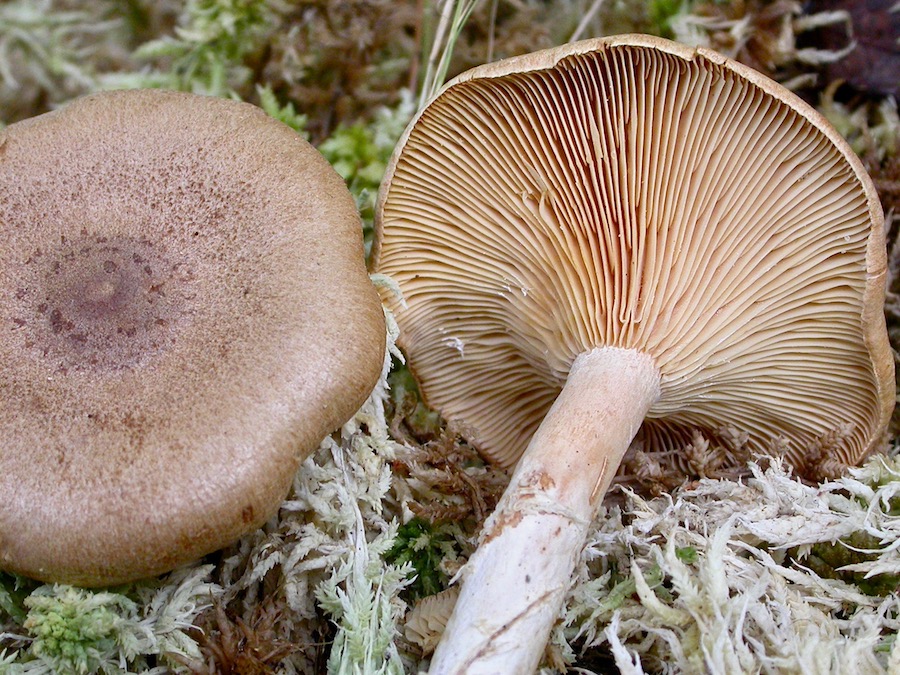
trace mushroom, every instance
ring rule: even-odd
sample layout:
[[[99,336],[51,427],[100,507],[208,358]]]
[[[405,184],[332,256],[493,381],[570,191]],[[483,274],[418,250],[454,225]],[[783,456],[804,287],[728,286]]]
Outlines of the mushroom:
[[[672,455],[699,433],[713,442],[735,432],[746,433],[751,453],[777,452],[808,472],[855,463],[881,444],[894,399],[893,364],[882,313],[886,271],[882,212],[871,181],[848,146],[820,115],[796,96],[753,70],[704,48],[696,49],[648,36],[626,35],[577,43],[476,68],[448,83],[407,128],[388,169],[379,199],[375,268],[397,280],[406,304],[394,304],[403,347],[428,403],[440,410],[489,459],[515,469],[509,487],[481,533],[479,547],[463,571],[461,595],[432,664],[432,673],[523,673],[535,670],[559,611],[588,528],[626,450],[634,440],[648,453]]]
[[[301,460],[359,408],[375,384],[383,362],[385,334],[381,304],[365,270],[360,223],[352,196],[322,156],[293,131],[249,104],[181,93],[150,90],[95,94],[59,110],[9,126],[0,135],[0,389],[0,568],[42,580],[90,586],[116,584],[164,572],[224,546],[271,518],[284,498]]]

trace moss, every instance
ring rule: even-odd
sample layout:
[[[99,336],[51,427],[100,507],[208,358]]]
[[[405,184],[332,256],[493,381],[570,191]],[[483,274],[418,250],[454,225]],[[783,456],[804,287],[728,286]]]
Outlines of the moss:
[[[820,542],[811,546],[805,556],[797,546],[788,550],[788,556],[799,566],[806,567],[823,579],[837,579],[854,585],[867,595],[883,597],[900,592],[900,572],[869,575],[865,572],[847,570],[843,568],[863,563],[870,563],[876,561],[883,555],[881,539],[867,532],[857,531],[835,542]]]
[[[648,17],[652,27],[652,32],[662,37],[670,39],[674,39],[674,34],[670,25],[671,19],[680,13],[683,4],[682,0],[654,0],[649,3],[648,12]]]
[[[270,0],[188,0],[183,9],[175,34],[147,41],[134,52],[137,59],[154,64],[155,70],[122,81],[132,86],[162,86],[205,94],[222,96],[247,92],[254,78],[252,60],[259,59],[275,23],[274,11]],[[115,77],[106,80],[115,83]]]
[[[40,584],[32,580],[8,573],[0,572],[0,620],[4,623],[11,621],[21,625],[24,621],[27,613],[27,608],[24,601]]]
[[[112,661],[121,638],[123,619],[120,615],[120,611],[130,612],[135,610],[135,604],[125,596],[109,593],[97,593],[69,587],[61,590],[44,586],[30,595],[25,601],[28,611],[23,626],[33,638],[30,650],[37,658],[51,666],[54,671],[62,675],[91,673],[101,671],[110,672],[113,665]]]
[[[449,576],[441,567],[442,561],[448,557],[448,548],[451,552],[456,545],[453,538],[447,531],[433,525],[422,518],[414,518],[400,527],[395,544],[388,552],[385,559],[388,563],[396,565],[410,564],[415,573],[415,577],[406,589],[405,597],[411,603],[423,597],[437,594],[448,586]]]
[[[257,92],[260,106],[266,113],[290,127],[303,137],[308,140],[308,135],[306,131],[306,126],[308,122],[308,115],[297,112],[296,108],[293,102],[289,101],[283,104],[280,102],[270,86],[265,86],[257,86]]]
[[[363,223],[367,255],[371,249],[374,230],[375,207],[378,189],[394,148],[413,112],[412,98],[408,95],[403,97],[395,108],[380,107],[373,115],[374,119],[367,124],[359,123],[348,126],[340,126],[318,148],[335,169],[345,180],[356,201]]]

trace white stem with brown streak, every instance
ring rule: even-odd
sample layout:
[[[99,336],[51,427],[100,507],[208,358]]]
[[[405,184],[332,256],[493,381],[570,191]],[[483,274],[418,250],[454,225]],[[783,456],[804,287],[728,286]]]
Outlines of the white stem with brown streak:
[[[649,409],[659,396],[660,373],[649,355],[633,350],[605,347],[581,354],[574,362],[565,385],[525,451],[498,506],[485,525],[478,550],[465,566],[460,596],[428,671],[433,675],[527,674],[536,670],[553,624],[557,619],[591,521],[625,453]]]

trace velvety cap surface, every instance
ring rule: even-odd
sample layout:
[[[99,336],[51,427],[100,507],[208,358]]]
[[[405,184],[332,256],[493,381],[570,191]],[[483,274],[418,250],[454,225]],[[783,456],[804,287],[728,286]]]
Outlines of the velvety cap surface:
[[[661,399],[652,407],[638,438],[660,453],[687,443],[696,429],[712,440],[736,432],[749,434],[749,449],[785,453],[800,466],[808,454],[833,445],[836,463],[855,463],[880,441],[894,400],[893,364],[882,317],[885,259],[881,209],[870,181],[851,150],[812,108],[760,74],[715,54],[644,36],[621,36],[575,44],[474,69],[447,85],[406,131],[385,180],[380,200],[376,268],[398,281],[407,305],[395,307],[403,345],[428,401],[459,426],[487,456],[505,465],[513,465],[558,393],[577,354],[604,345],[640,350],[652,356],[662,374]]]
[[[43,579],[83,584],[107,584],[161,572],[223,546],[271,516],[286,493],[299,462],[330,432],[353,414],[375,384],[383,359],[383,312],[364,268],[361,229],[353,198],[323,158],[291,130],[248,104],[172,92],[135,91],[106,93],[82,99],[61,110],[8,127],[0,136],[0,533],[0,567]]]

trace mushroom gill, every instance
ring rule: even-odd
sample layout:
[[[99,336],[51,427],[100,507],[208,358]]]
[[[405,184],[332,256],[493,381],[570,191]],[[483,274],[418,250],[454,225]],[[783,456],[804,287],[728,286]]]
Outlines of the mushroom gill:
[[[451,419],[463,420],[482,452],[507,467],[514,464],[559,391],[577,354],[600,345],[636,349],[652,356],[661,370],[661,394],[648,413],[641,435],[656,449],[675,448],[697,428],[714,439],[726,422],[749,433],[752,450],[766,450],[776,441],[796,463],[811,440],[847,423],[859,430],[841,446],[841,461],[852,465],[871,449],[890,403],[871,353],[882,347],[869,336],[883,329],[875,312],[862,321],[859,309],[880,284],[884,266],[880,231],[871,224],[876,208],[860,189],[860,168],[806,107],[802,112],[772,93],[764,82],[704,53],[685,55],[614,43],[594,51],[570,50],[551,68],[491,70],[490,66],[449,86],[419,118],[394,167],[381,218],[387,236],[378,250],[378,268],[399,281],[407,301],[401,339],[429,402]]]
[[[777,451],[811,474],[857,462],[880,444],[894,403],[893,364],[882,313],[886,269],[883,218],[871,181],[846,143],[811,107],[772,81],[715,53],[645,36],[629,35],[577,43],[476,68],[448,83],[407,128],[383,182],[377,221],[376,268],[397,280],[406,304],[393,303],[403,346],[426,400],[457,425],[487,458],[515,468],[509,486],[482,532],[479,548],[466,565],[459,600],[432,662],[433,673],[529,672],[536,668],[590,522],[628,446],[637,438],[650,452],[673,453],[698,434],[710,438],[745,432],[747,451]]]

